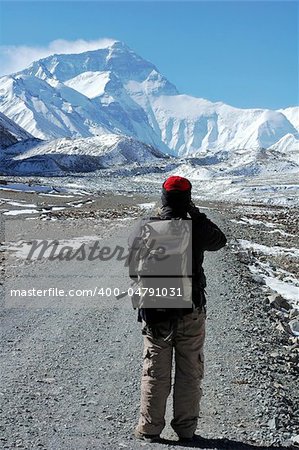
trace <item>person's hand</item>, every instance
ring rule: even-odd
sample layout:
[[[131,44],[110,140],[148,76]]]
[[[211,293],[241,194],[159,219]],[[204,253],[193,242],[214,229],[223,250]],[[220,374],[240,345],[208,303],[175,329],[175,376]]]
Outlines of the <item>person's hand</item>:
[[[191,201],[190,200],[189,209],[188,207],[188,212],[192,218],[192,215],[196,215],[201,214],[199,208]]]

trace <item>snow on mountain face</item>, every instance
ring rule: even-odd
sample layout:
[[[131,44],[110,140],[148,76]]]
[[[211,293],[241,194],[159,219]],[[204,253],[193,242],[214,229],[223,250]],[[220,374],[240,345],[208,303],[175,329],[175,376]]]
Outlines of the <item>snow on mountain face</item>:
[[[299,165],[299,139],[296,139],[294,135],[292,134],[286,134],[274,145],[270,149],[273,150],[280,152],[281,154],[285,154],[289,159],[289,160],[293,161]]]
[[[72,55],[55,55],[33,63],[29,68],[17,74],[0,78],[0,110],[29,131],[36,137],[47,139],[62,137],[86,137],[109,132],[128,135],[166,151],[170,151],[162,142],[150,125],[146,113],[128,94],[124,86],[128,79],[142,81],[156,71],[156,67],[139,57],[123,44],[116,42],[109,47],[95,51]],[[169,92],[176,93],[175,88],[165,79],[161,76],[162,84]]]
[[[287,134],[291,134],[292,133],[297,136],[298,135],[297,131],[291,123],[287,119],[282,113],[274,111],[264,111],[259,120],[260,124],[258,128],[258,139],[261,147],[267,148],[276,143]]]
[[[134,139],[123,136],[110,134],[105,134],[96,137],[75,139],[63,138],[41,143],[27,150],[23,151],[18,144],[11,147],[10,152],[17,154],[5,163],[6,174],[33,175],[60,175],[64,173],[77,172],[88,172],[110,167],[121,168],[132,164],[136,166],[152,163],[159,163],[159,161],[165,159],[165,155],[152,147],[139,142]]]
[[[135,53],[122,42],[117,41],[107,48],[85,52],[80,54],[54,55],[33,63],[29,68],[24,70],[22,73],[44,79],[55,78],[62,82],[70,80],[85,72],[111,72],[124,84],[132,80],[142,82],[148,78],[152,72],[158,72],[156,67],[151,63],[145,60]],[[164,77],[160,75],[169,93],[177,94],[176,88]]]
[[[258,109],[241,110],[221,103],[213,103],[206,100],[183,95],[175,96],[160,96],[154,99],[147,105],[151,110],[156,121],[160,126],[163,141],[180,156],[191,156],[223,150],[267,148],[279,141],[287,133],[293,133],[296,137],[298,132],[282,113]]]
[[[28,131],[33,135],[41,139],[66,136],[88,136],[106,131],[105,125],[108,124],[108,120],[104,112],[103,112],[91,104],[90,100],[78,92],[55,80],[51,80],[51,84],[43,80],[25,75],[18,74],[13,76],[0,78],[1,87],[0,94],[1,111]],[[77,120],[84,116],[84,120]]]
[[[97,71],[95,72],[85,72],[69,80],[65,81],[64,84],[72,88],[73,88],[87,97],[91,99],[101,95],[105,93],[105,88],[110,79],[110,72],[101,72]]]
[[[0,113],[0,150],[8,147],[18,142],[33,139],[33,136],[19,126],[7,117],[4,114]]]
[[[279,110],[279,112],[280,112],[286,116],[289,121],[296,129],[299,133],[299,107],[290,107],[288,108]]]
[[[66,137],[79,138],[109,133],[126,135],[156,147],[164,152],[182,156],[213,154],[241,149],[271,148],[280,142],[285,152],[288,140],[283,140],[284,136],[293,135],[295,142],[298,138],[298,123],[295,118],[299,108],[289,108],[279,111],[273,111],[258,109],[239,109],[220,103],[213,103],[206,100],[185,95],[179,95],[176,89],[157,69],[153,64],[141,58],[121,42],[114,42],[104,48],[79,54],[55,55],[36,61],[28,68],[17,74],[0,78],[0,110],[37,137],[47,139]]]

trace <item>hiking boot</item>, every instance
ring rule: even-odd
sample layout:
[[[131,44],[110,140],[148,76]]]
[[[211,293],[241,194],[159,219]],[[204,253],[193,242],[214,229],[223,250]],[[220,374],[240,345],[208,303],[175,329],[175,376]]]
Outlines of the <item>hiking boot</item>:
[[[142,440],[149,443],[154,443],[161,442],[161,440],[160,435],[151,435],[142,433],[137,430],[135,430],[134,433],[135,438]]]

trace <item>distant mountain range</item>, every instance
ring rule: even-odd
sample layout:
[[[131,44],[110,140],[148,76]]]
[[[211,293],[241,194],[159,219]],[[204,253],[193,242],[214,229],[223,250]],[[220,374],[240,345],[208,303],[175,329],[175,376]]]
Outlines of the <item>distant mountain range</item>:
[[[175,86],[166,79],[153,64],[143,59],[121,42],[115,41],[104,48],[79,54],[53,55],[35,62],[23,71],[0,78],[0,110],[8,119],[0,115],[0,130],[4,146],[15,144],[17,140],[29,139],[33,147],[28,154],[29,143],[22,150],[18,144],[10,154],[19,160],[49,154],[53,154],[66,142],[63,138],[75,139],[85,154],[94,157],[94,151],[101,148],[101,142],[132,142],[136,139],[135,151],[137,161],[146,147],[149,155],[161,153],[184,157],[212,157],[223,158],[230,154],[235,156],[240,151],[254,152],[259,149],[267,149],[280,153],[285,157],[299,148],[299,107],[292,107],[278,111],[261,109],[238,109],[220,102],[214,103],[204,99],[179,94]],[[66,145],[62,153],[67,154],[72,146]],[[41,143],[34,138],[53,142]],[[81,138],[88,138],[85,145]],[[19,138],[12,132],[13,127]],[[57,138],[60,143],[57,147]]]
[[[135,165],[137,167],[151,165],[167,159],[163,153],[151,146],[140,142],[135,139],[123,135],[109,134],[87,138],[63,138],[45,141],[35,138],[0,112],[0,167],[4,174],[17,175],[58,175],[67,172],[86,172],[113,167],[123,167]]]
[[[213,149],[255,148],[259,147],[268,148],[292,134],[298,140],[299,111],[297,107],[276,111],[257,109],[239,109],[223,104],[179,94],[177,90],[158,70],[153,64],[143,59],[121,42],[116,41],[105,48],[78,54],[54,55],[35,62],[29,67],[21,72],[0,78],[0,111],[34,136],[43,139],[49,139],[63,137],[89,137],[108,132],[130,136],[156,147],[163,151],[170,151],[179,155],[189,155]]]

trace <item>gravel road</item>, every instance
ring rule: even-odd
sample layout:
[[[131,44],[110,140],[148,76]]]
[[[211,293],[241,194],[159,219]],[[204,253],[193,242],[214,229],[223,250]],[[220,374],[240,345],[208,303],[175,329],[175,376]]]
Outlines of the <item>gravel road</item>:
[[[5,279],[2,287],[1,327],[0,448],[11,449],[85,450],[90,449],[108,450],[125,448],[135,450],[142,448],[162,449],[185,448],[176,442],[176,437],[168,424],[163,433],[165,442],[161,444],[138,443],[131,435],[138,417],[142,343],[140,328],[128,297],[118,300],[112,296],[76,298],[72,297],[24,298],[13,299],[9,294],[11,289],[47,288],[54,286],[63,289],[77,288],[111,287],[128,288],[124,261],[64,261],[44,259],[37,261],[26,261],[13,252],[5,252]],[[272,448],[290,448],[291,437],[299,433],[296,381],[297,372],[278,358],[271,359],[271,354],[278,349],[279,357],[286,339],[274,325],[260,285],[253,280],[247,267],[229,245],[218,253],[206,253],[205,268],[208,278],[208,310],[204,394],[198,431],[206,440],[196,448],[243,450],[264,450]],[[6,240],[57,239],[73,239],[84,236],[85,242],[91,236],[101,236],[101,244],[125,247],[127,234],[134,221],[130,216],[136,214],[131,198],[125,216],[113,221],[109,218],[99,217],[89,220],[78,213],[77,219],[67,218],[55,221],[27,220],[8,220],[6,226]],[[204,211],[229,234],[235,231],[229,223],[225,209],[217,208]],[[167,415],[169,424],[171,416],[171,400]]]

